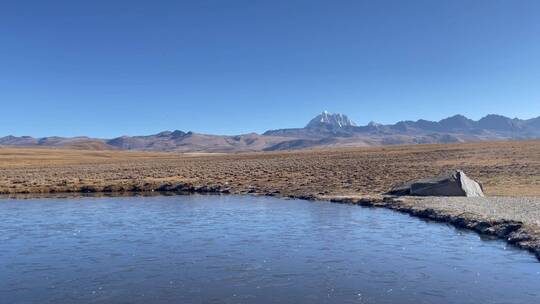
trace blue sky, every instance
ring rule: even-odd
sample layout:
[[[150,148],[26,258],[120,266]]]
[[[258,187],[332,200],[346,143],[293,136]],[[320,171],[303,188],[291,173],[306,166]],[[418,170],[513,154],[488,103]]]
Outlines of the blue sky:
[[[219,134],[235,134],[284,127],[300,127],[322,110],[345,113],[362,125],[372,120],[384,123],[423,118],[436,120],[458,113],[477,119],[491,112],[513,117],[528,118],[540,115],[540,1],[455,0],[443,1],[315,1],[247,1],[7,1],[0,3],[0,135],[66,136],[83,135],[107,137],[156,133],[167,128]]]

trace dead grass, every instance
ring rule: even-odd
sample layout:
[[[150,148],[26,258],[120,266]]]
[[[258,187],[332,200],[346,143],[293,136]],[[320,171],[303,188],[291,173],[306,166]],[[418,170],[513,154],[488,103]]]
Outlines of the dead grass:
[[[190,183],[196,185],[219,185],[230,188],[233,193],[257,192],[262,193],[278,192],[282,195],[305,195],[316,194],[339,195],[367,195],[383,193],[396,183],[411,179],[439,174],[457,168],[461,169],[471,176],[482,181],[489,195],[540,196],[540,141],[517,141],[437,145],[389,146],[382,147],[327,149],[286,152],[227,154],[212,155],[206,154],[182,154],[115,151],[93,151],[58,149],[28,149],[0,148],[0,192],[7,193],[58,192],[89,190],[96,191],[125,191],[153,189],[164,183]]]

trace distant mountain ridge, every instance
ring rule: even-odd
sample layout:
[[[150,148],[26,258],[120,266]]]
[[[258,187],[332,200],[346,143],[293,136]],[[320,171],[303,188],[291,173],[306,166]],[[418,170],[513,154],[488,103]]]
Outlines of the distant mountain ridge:
[[[491,135],[495,139],[531,139],[540,137],[540,117],[524,120],[516,118],[512,119],[504,116],[492,114],[486,116],[477,121],[472,120],[462,115],[458,114],[438,121],[430,121],[422,119],[415,121],[400,121],[394,124],[385,125],[372,122],[365,126],[356,126],[356,124],[347,124],[338,128],[333,124],[327,123],[328,128],[317,128],[319,136],[327,136],[332,133],[342,136],[350,137],[355,135],[370,134],[403,135],[415,136],[416,135],[423,135],[435,132],[465,136]],[[309,124],[304,128],[280,129],[267,131],[263,135],[275,135],[295,137],[304,135],[309,136],[314,136]]]
[[[461,115],[455,115],[436,122],[422,119],[415,121],[403,121],[387,125],[371,122],[364,126],[359,126],[346,115],[324,111],[309,121],[304,128],[279,129],[266,131],[261,135],[254,133],[233,136],[211,135],[177,130],[142,136],[123,136],[111,139],[103,139],[84,137],[52,137],[36,138],[28,136],[6,136],[0,138],[0,146],[31,147],[63,147],[100,150],[108,149],[154,151],[199,152],[239,152],[289,150],[319,147],[335,147],[368,146],[399,144],[442,143],[500,140],[540,139],[540,117],[525,120],[493,114],[488,115],[476,121]]]

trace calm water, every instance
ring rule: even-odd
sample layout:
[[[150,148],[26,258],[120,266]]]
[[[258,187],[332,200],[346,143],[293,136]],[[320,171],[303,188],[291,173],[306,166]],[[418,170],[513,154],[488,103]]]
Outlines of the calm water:
[[[326,203],[234,196],[173,196],[161,197],[0,200],[0,303],[317,303],[540,303],[540,264],[531,254],[506,246],[503,242],[482,240],[477,234],[457,230],[446,225],[426,222],[387,210]]]

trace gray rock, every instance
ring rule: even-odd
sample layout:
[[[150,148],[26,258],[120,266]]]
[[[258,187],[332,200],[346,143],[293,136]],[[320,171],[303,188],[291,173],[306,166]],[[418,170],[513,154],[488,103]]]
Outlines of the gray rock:
[[[455,170],[450,175],[429,178],[411,181],[393,188],[387,194],[396,195],[429,196],[455,196],[478,197],[484,197],[482,184],[468,177],[463,171]]]

